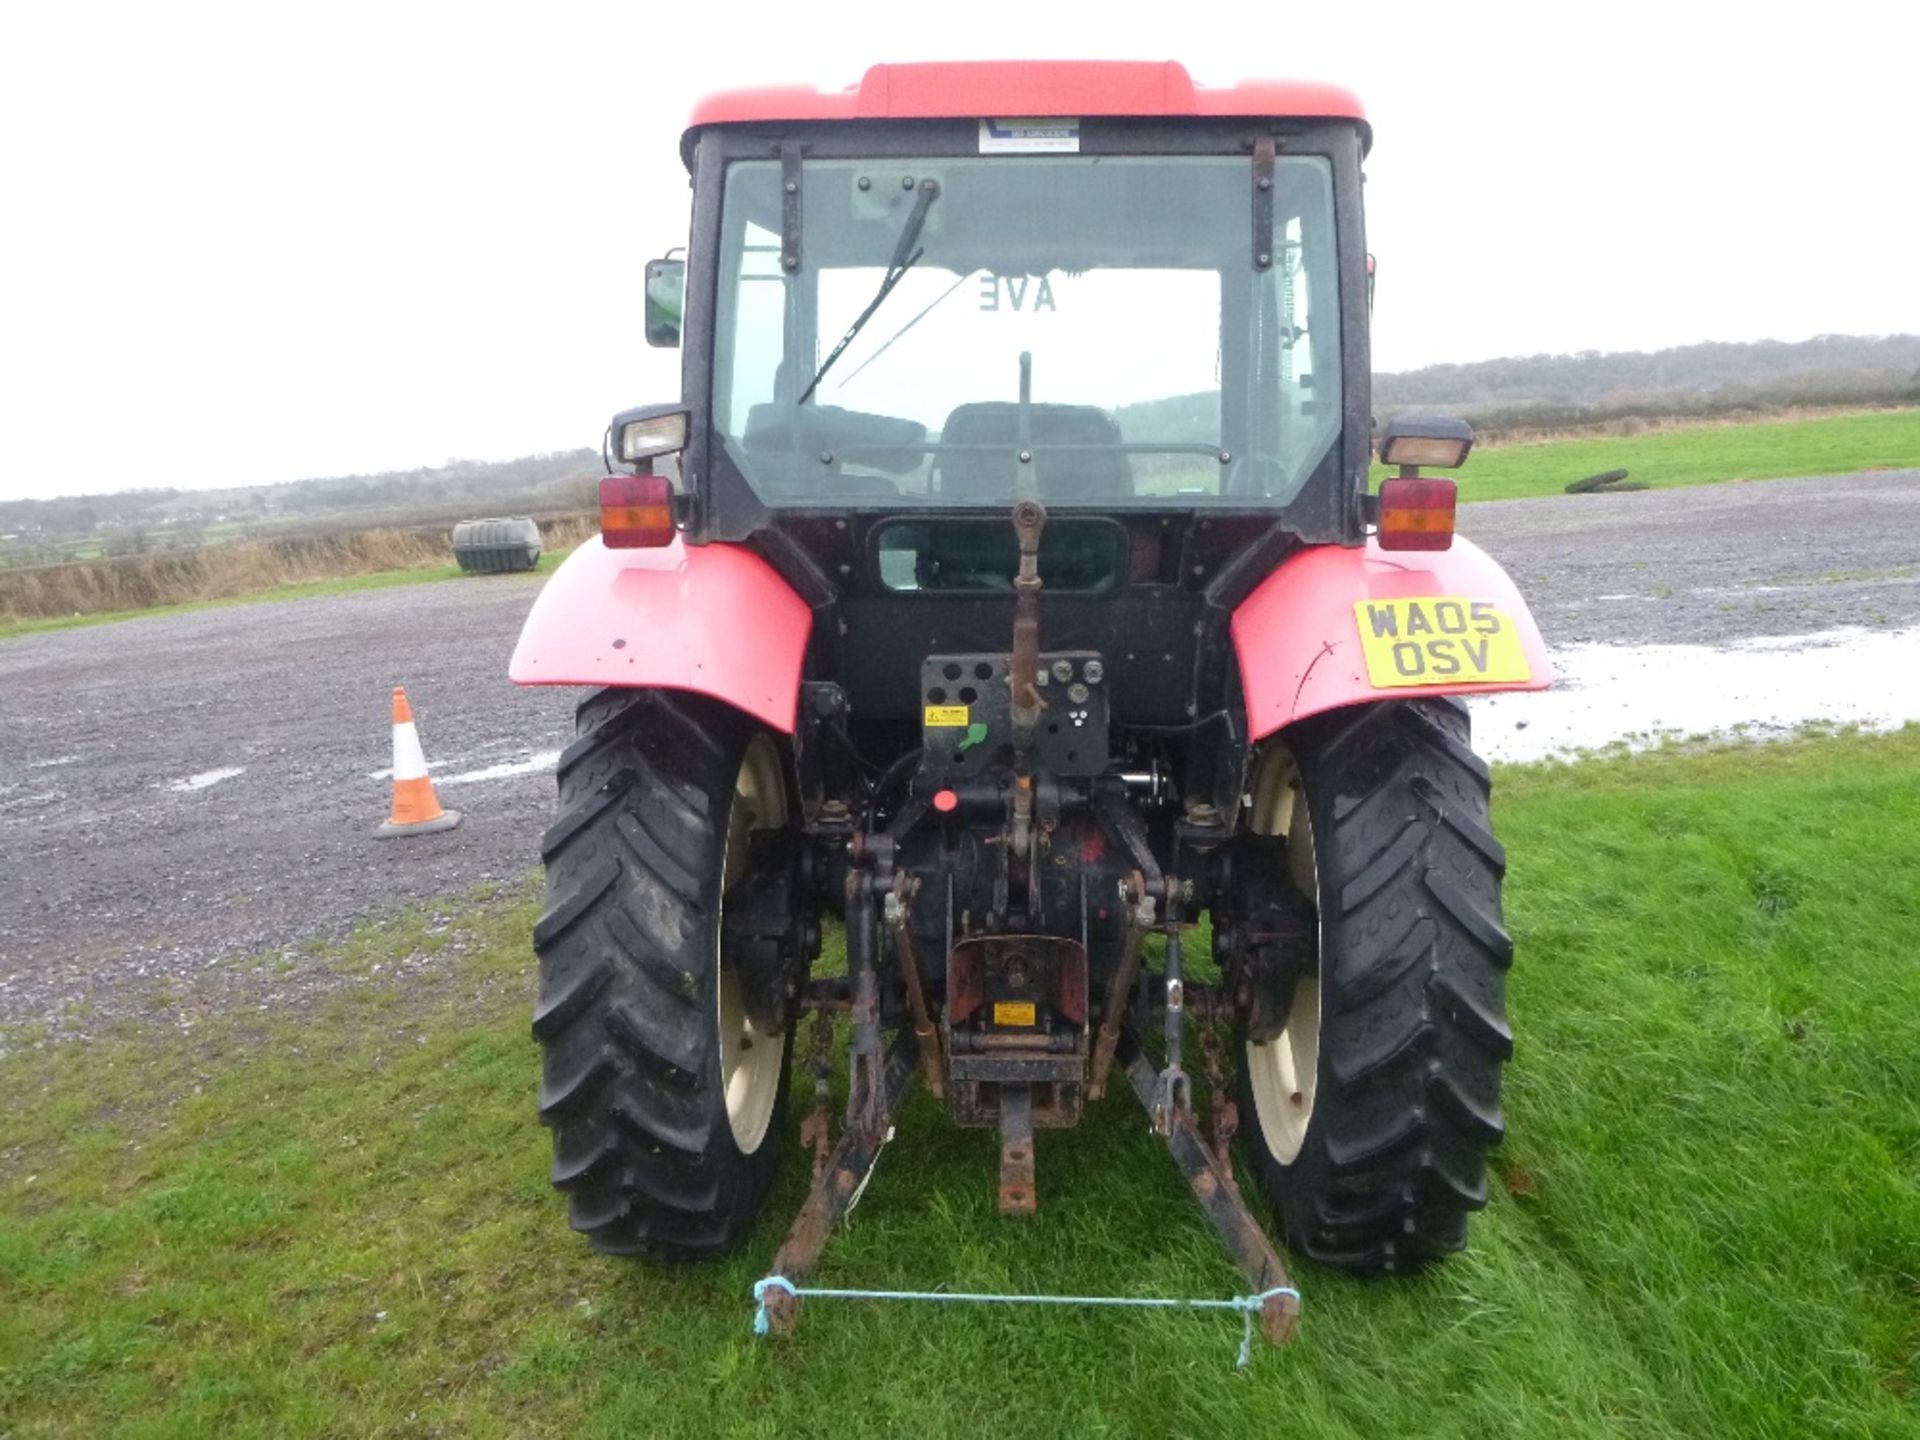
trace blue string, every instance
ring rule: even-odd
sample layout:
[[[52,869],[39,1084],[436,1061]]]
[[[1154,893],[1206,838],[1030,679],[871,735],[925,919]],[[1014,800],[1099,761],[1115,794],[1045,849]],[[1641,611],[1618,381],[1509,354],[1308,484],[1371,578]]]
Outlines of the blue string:
[[[1245,1368],[1250,1362],[1254,1315],[1261,1312],[1267,1300],[1280,1295],[1300,1299],[1297,1289],[1283,1285],[1249,1296],[1235,1296],[1228,1299],[1000,1294],[798,1287],[777,1273],[755,1282],[751,1291],[757,1307],[752,1326],[754,1335],[767,1335],[770,1324],[765,1299],[768,1290],[778,1289],[793,1297],[896,1301],[925,1301],[938,1302],[1239,1311],[1243,1319],[1243,1334],[1235,1368]]]

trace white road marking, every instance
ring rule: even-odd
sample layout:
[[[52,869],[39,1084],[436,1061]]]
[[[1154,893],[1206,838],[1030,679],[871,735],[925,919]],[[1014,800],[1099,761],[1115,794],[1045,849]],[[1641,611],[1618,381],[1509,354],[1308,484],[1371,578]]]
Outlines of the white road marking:
[[[480,769],[455,774],[434,780],[436,785],[452,785],[483,782],[541,773],[552,770],[556,765],[561,752],[554,750],[538,753],[521,760],[500,763]]]
[[[452,765],[461,764],[491,752],[517,750],[524,754],[524,748],[509,741],[487,743],[478,748],[455,755],[443,755],[436,759],[428,757],[429,775],[437,775],[438,771]],[[366,774],[369,781],[386,782],[393,778],[394,771],[390,766]]]
[[[1487,695],[1472,698],[1475,749],[1489,760],[1524,761],[1577,754],[1622,742],[1637,750],[1669,737],[1746,734],[1762,737],[1787,734],[1809,724],[1830,723],[1890,730],[1920,717],[1920,628],[1884,632],[1849,628],[1806,635],[1755,637],[1725,646],[1580,644],[1552,651],[1559,681],[1547,692]]]
[[[245,773],[246,767],[225,767],[202,772],[182,779],[170,782],[163,788],[176,793],[188,793],[202,790]]]
[[[53,791],[16,796],[0,800],[0,812],[29,808],[38,808],[64,799],[64,792]],[[18,787],[9,785],[1,794]]]

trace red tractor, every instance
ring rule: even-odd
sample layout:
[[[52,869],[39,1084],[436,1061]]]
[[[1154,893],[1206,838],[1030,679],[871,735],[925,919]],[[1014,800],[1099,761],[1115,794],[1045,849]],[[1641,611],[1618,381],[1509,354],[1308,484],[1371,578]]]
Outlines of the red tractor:
[[[614,417],[599,539],[576,551],[538,597],[511,664],[516,682],[594,686],[559,766],[560,815],[544,838],[548,905],[537,926],[541,1108],[573,1226],[604,1252],[697,1259],[735,1246],[759,1212],[785,1143],[794,1040],[811,1010],[816,1182],[775,1271],[801,1277],[863,1182],[916,1075],[960,1125],[998,1129],[1002,1211],[1036,1206],[1035,1128],[1070,1126],[1115,1083],[1135,1090],[1236,1258],[1262,1288],[1285,1272],[1241,1200],[1226,1142],[1234,1132],[1294,1251],[1354,1271],[1412,1270],[1461,1247],[1501,1130],[1508,939],[1487,782],[1459,695],[1546,687],[1551,671],[1538,630],[1504,571],[1453,531],[1455,484],[1418,473],[1461,464],[1472,436],[1457,420],[1400,420],[1376,438],[1391,477],[1370,488],[1369,285],[1361,174],[1371,132],[1353,95],[1321,84],[1198,85],[1175,63],[880,65],[847,92],[762,88],[704,100],[681,141],[693,188],[687,253],[647,266],[647,339],[682,348],[682,398]],[[826,1044],[836,1015],[851,1043],[844,1131],[828,1153]],[[844,933],[845,965],[817,966],[827,925]],[[1188,1071],[1205,1068],[1211,1102],[1198,1114]],[[1291,1295],[1267,1312],[1269,1334],[1291,1326]]]

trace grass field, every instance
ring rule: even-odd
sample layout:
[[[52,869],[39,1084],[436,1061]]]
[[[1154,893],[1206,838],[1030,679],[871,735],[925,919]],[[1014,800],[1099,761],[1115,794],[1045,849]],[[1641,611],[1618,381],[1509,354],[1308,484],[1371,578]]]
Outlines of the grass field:
[[[810,1304],[792,1341],[754,1340],[747,1296],[802,1193],[796,1156],[744,1255],[671,1274],[591,1257],[566,1230],[532,1109],[537,1067],[529,1038],[531,888],[468,906],[451,927],[415,919],[363,934],[332,961],[365,981],[312,1014],[211,1017],[180,996],[140,1031],[0,1060],[9,1111],[0,1169],[0,1434],[41,1435],[897,1435],[1492,1436],[1907,1435],[1920,1431],[1920,727],[1901,733],[1506,772],[1495,815],[1512,856],[1508,910],[1517,937],[1507,1141],[1469,1253],[1423,1279],[1366,1284],[1305,1267],[1302,1338],[1236,1374],[1231,1317]],[[926,1099],[915,1100],[851,1228],[831,1245],[821,1283],[1181,1295],[1233,1293],[1240,1282],[1125,1098],[1101,1105],[1082,1129],[1040,1137],[1041,1214],[1022,1225],[995,1216],[992,1136],[952,1130]],[[422,968],[403,994],[388,978],[407,962]]]
[[[1679,428],[1641,435],[1559,439],[1476,448],[1458,476],[1463,501],[1502,499],[1561,493],[1568,482],[1613,469],[1628,468],[1631,478],[1661,489],[1727,481],[1844,474],[1868,469],[1920,468],[1920,410],[1853,413],[1819,418]]]

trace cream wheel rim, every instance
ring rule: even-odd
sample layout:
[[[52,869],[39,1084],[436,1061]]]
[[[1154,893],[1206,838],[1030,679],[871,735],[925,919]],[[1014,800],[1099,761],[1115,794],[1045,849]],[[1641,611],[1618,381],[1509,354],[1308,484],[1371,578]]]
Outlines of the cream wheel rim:
[[[744,1154],[755,1153],[766,1138],[779,1090],[785,1050],[782,1034],[758,1029],[747,1012],[743,977],[716,936],[718,967],[716,1002],[721,1077],[729,1123],[738,1149]],[[785,781],[779,756],[769,738],[760,734],[749,745],[740,766],[729,814],[725,843],[722,890],[730,888],[747,866],[751,832],[784,826],[787,816]]]
[[[1267,1043],[1246,1043],[1244,1061],[1256,1116],[1266,1148],[1277,1162],[1290,1165],[1301,1152],[1312,1117],[1317,1086],[1321,1015],[1320,973],[1316,970],[1297,979],[1282,1030]],[[1318,909],[1317,874],[1311,832],[1297,765],[1282,749],[1270,752],[1260,767],[1253,792],[1250,827],[1255,834],[1287,836],[1290,879]]]

